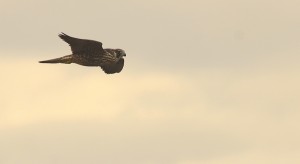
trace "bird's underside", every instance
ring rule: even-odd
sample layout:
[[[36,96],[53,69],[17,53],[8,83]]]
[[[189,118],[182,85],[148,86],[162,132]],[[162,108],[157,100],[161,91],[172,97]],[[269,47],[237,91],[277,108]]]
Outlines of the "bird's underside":
[[[40,61],[40,63],[58,63],[69,64],[74,63],[85,66],[100,66],[104,72],[108,74],[119,73],[123,68],[124,64],[124,60],[123,56],[126,56],[124,50],[120,49],[103,49],[102,47],[102,43],[97,41],[82,39],[71,37],[63,33],[58,35],[60,36],[59,37],[70,45],[72,52],[72,54],[57,58],[48,60]]]

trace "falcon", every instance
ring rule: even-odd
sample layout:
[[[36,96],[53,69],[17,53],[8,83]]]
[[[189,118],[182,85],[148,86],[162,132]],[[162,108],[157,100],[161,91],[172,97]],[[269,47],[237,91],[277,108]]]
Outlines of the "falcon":
[[[112,48],[103,49],[102,44],[102,43],[97,41],[85,39],[81,39],[69,36],[64,33],[62,33],[58,35],[62,40],[69,44],[71,48],[72,54],[57,58],[48,60],[40,61],[38,62],[41,63],[59,63],[68,64],[75,63],[84,66],[100,66],[105,73],[108,74],[118,73],[122,71],[124,64],[124,58],[122,57],[126,56],[126,54],[124,50],[120,49],[110,49]]]

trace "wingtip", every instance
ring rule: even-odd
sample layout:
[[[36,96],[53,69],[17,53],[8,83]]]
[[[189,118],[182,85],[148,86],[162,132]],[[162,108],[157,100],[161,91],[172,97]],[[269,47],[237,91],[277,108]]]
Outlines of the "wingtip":
[[[41,61],[38,62],[40,63],[49,63],[49,61],[45,60]]]

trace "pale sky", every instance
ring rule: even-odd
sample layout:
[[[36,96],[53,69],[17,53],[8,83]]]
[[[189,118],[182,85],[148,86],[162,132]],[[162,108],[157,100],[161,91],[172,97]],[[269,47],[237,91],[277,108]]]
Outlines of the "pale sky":
[[[132,0],[111,0],[107,1],[91,0],[82,1],[38,0],[0,0],[0,18],[1,22],[0,39],[0,76],[0,164],[84,164],[226,164],[300,164],[300,54],[300,1],[296,0],[226,0],[212,0],[208,1],[188,0],[181,1],[155,0],[148,1]],[[56,36],[61,32],[77,37],[101,41],[104,48],[121,48],[126,51],[125,66],[121,74],[107,75],[98,67],[84,67],[76,64],[66,65],[61,64],[53,65],[41,64],[37,61],[71,54],[70,47]]]

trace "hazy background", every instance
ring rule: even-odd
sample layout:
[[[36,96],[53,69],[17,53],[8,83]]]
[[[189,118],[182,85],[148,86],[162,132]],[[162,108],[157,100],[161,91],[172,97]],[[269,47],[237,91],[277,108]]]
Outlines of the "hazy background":
[[[300,18],[300,0],[212,0],[208,1],[190,0],[179,1],[153,0],[149,1],[131,0],[111,0],[107,1],[91,0],[82,1],[40,0],[0,0],[0,66],[0,164],[101,164],[254,164],[300,164],[300,76]],[[60,31],[76,37],[100,40],[105,48],[123,48],[127,53],[124,70],[119,74],[105,75],[99,67],[85,67],[73,64],[69,65],[55,65],[39,64],[38,61],[70,54],[70,47],[56,36]]]

